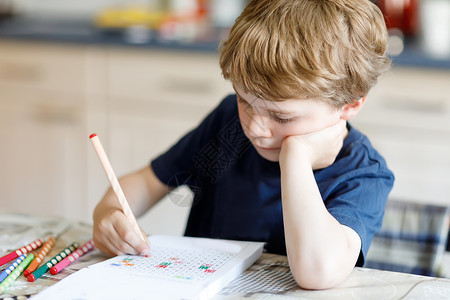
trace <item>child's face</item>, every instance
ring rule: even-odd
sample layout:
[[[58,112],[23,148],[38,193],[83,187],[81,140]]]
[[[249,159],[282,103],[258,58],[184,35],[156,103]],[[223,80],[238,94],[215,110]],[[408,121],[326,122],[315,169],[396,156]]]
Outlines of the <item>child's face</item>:
[[[239,118],[245,134],[249,139],[259,154],[264,158],[270,161],[278,161],[282,143],[285,138],[292,135],[300,135],[321,130],[337,123],[341,117],[341,111],[321,101],[309,99],[295,99],[278,102],[266,101],[244,92],[240,87],[234,86],[235,90],[237,94]]]

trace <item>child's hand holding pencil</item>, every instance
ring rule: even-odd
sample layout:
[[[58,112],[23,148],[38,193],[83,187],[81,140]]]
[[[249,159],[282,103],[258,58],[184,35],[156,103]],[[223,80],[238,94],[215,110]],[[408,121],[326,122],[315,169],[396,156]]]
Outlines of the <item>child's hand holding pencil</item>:
[[[107,254],[112,256],[116,255],[129,254],[138,255],[140,254],[145,255],[149,253],[149,241],[144,233],[145,242],[132,228],[128,220],[119,208],[113,209],[106,208],[105,210],[98,207],[97,208],[94,214],[94,229],[93,237],[96,248]]]
[[[100,250],[110,255],[133,254],[147,255],[149,252],[149,242],[146,235],[138,225],[125,196],[98,137],[95,133],[90,136],[92,143],[101,162],[112,188],[106,194],[100,205],[97,206],[94,215],[94,242],[96,247]]]

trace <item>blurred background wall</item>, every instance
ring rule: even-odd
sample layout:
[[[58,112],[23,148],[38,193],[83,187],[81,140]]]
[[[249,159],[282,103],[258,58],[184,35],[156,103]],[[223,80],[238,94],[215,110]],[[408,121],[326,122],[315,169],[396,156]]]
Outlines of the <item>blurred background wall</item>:
[[[230,85],[221,78],[216,47],[247,2],[239,0],[89,0],[0,0],[0,186],[2,211],[44,215],[54,214],[91,223],[92,210],[109,185],[87,137],[96,131],[103,142],[112,164],[119,176],[143,166],[198,123],[225,95],[232,92]],[[383,76],[370,94],[365,108],[352,123],[370,137],[395,173],[397,180],[391,197],[408,201],[448,206],[450,202],[450,19],[450,0],[380,0],[374,2],[383,10],[390,33],[389,52],[393,60],[393,68]],[[183,188],[168,196],[153,212],[142,218],[149,232],[182,234],[191,199],[189,189]]]

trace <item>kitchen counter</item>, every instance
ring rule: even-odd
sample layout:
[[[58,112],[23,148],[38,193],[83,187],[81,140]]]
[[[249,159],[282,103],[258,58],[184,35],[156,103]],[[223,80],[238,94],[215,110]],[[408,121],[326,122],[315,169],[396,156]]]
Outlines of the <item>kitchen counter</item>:
[[[201,51],[212,52],[216,51],[219,43],[218,37],[220,34],[217,30],[208,38],[196,41],[163,41],[155,39],[145,43],[128,43],[120,33],[109,33],[103,32],[94,26],[90,20],[39,20],[27,18],[14,18],[0,22],[0,38],[7,39],[14,39],[36,41],[45,41],[69,43],[76,43],[89,44],[101,46],[117,46],[165,49],[192,51]],[[425,68],[450,69],[450,58],[444,59],[435,59],[425,55],[417,44],[417,42],[411,41],[406,43],[406,47],[400,55],[392,57],[394,65],[401,66],[407,66]]]
[[[219,43],[217,39],[212,38],[194,42],[172,41],[164,41],[153,39],[145,43],[128,43],[119,32],[105,32],[100,30],[89,20],[40,20],[16,18],[0,22],[0,38],[9,39],[71,43],[91,44],[101,46],[149,47],[150,48],[155,48],[192,51],[204,51],[211,52],[216,51]]]

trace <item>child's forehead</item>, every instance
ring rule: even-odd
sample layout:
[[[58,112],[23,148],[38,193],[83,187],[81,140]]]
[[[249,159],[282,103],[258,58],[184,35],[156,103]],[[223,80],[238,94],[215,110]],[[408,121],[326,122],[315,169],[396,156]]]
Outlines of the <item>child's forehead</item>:
[[[243,100],[253,106],[259,108],[275,113],[279,114],[283,114],[287,115],[296,112],[303,112],[314,111],[320,107],[322,109],[328,106],[325,102],[314,99],[303,99],[303,98],[283,100],[278,102],[267,100],[262,99],[250,93],[246,92],[243,88],[238,85],[233,85],[237,95]]]
[[[301,102],[310,101],[316,101],[315,99],[311,99],[299,97],[298,98],[286,99],[272,100],[261,98],[262,97],[256,95],[251,92],[246,91],[246,89],[239,85],[233,83],[233,87],[237,95],[241,97],[244,100],[251,103],[266,103],[266,104],[271,106],[275,106],[275,107],[279,105],[282,106],[282,103],[290,102],[291,101],[303,101]]]
[[[281,100],[275,101],[267,99],[262,98],[251,92],[250,92],[246,89],[240,85],[235,83],[234,82],[233,87],[237,94],[243,98],[247,101],[258,101],[271,102],[275,103],[278,102],[282,102],[286,100]]]
[[[261,98],[251,93],[246,91],[238,85],[233,85],[235,91],[238,97],[250,104],[254,106],[263,106],[267,108],[272,108],[275,110],[282,111],[280,107],[279,103],[284,102],[282,101],[276,102],[264,99]]]

